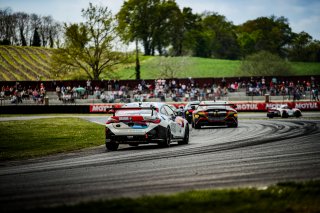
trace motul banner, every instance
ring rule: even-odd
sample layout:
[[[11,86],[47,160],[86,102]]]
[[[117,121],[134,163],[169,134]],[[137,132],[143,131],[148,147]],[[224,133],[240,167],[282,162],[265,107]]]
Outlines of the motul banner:
[[[107,112],[112,108],[119,108],[123,105],[119,103],[120,104],[91,104],[90,107],[90,112],[94,113]]]
[[[319,110],[320,112],[320,102],[280,102],[282,103],[276,102],[272,102],[268,103],[262,102],[254,102],[256,103],[250,102],[230,102],[228,103],[233,104],[237,107],[236,110],[240,112],[243,111],[267,111],[268,108],[279,107],[282,105],[287,105],[292,108],[298,108],[302,110],[303,111],[315,111]],[[173,105],[178,108],[185,105],[185,103],[170,103]]]
[[[292,108],[297,108],[303,111],[320,111],[320,102],[280,102],[282,103],[276,102],[265,103],[263,102],[230,102],[228,103],[233,104],[237,107],[236,110],[240,112],[261,111],[267,111],[268,108],[278,107],[281,105],[287,105]],[[116,104],[94,104],[90,105],[90,112],[94,113],[107,112],[112,108],[118,108],[122,106],[121,102]],[[180,103],[175,102],[173,103],[168,103],[173,105],[177,108],[183,107],[187,104],[182,102]]]

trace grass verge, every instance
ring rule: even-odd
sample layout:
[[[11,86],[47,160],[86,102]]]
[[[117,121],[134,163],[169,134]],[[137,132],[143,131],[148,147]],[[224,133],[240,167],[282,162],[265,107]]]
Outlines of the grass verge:
[[[79,118],[68,117],[60,118],[50,118],[30,120],[20,121],[4,121],[0,122],[0,160],[17,160],[42,156],[81,149],[88,147],[102,145],[104,141],[104,126],[87,121]]]
[[[62,206],[53,208],[32,210],[32,212],[103,212],[122,213],[126,212],[137,213],[147,213],[151,212],[156,213],[194,213],[199,212],[204,213],[215,212],[232,213],[236,212],[255,213],[296,213],[307,213],[320,212],[320,181],[310,181],[303,183],[298,183],[290,182],[282,183],[263,189],[251,188],[247,188],[220,190],[207,190],[187,192],[164,196],[146,196],[138,198],[125,198],[86,203],[70,206]]]
[[[234,77],[249,76],[245,74],[240,72],[241,60],[232,60],[214,59],[206,58],[190,57],[188,60],[188,64],[182,65],[181,71],[176,73],[176,77],[181,78],[186,78],[190,77],[195,78],[209,78]],[[141,79],[150,79],[161,78],[161,67],[159,62],[160,58],[159,56],[150,56],[146,58],[141,57]],[[306,75],[304,76],[313,75],[319,75],[320,63],[294,62],[289,62],[292,66],[293,76]],[[117,72],[120,79],[135,79],[135,65],[133,62],[132,64],[125,66],[119,68]],[[181,57],[176,57],[172,59],[175,60],[177,64],[181,64]]]

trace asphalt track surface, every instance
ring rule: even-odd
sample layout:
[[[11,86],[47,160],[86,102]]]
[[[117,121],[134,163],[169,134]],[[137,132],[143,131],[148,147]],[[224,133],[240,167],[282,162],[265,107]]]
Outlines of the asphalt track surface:
[[[263,187],[283,181],[298,181],[320,179],[320,124],[319,113],[304,114],[304,118],[274,119],[265,119],[265,114],[245,113],[239,116],[239,128],[209,127],[190,131],[190,141],[188,145],[178,145],[173,143],[170,148],[160,148],[156,145],[147,145],[136,147],[120,145],[119,150],[114,152],[106,152],[104,146],[97,147],[78,152],[53,156],[21,162],[3,163],[0,169],[0,212],[66,204],[73,204],[83,201],[88,201],[121,197],[135,197],[143,195],[165,194],[196,189],[204,189],[238,187]],[[100,117],[85,116],[82,118],[95,122],[104,123],[106,118]]]

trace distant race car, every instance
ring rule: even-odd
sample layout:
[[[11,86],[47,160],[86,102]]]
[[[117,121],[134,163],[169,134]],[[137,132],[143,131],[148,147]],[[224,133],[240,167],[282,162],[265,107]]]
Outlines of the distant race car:
[[[186,120],[190,123],[192,122],[192,112],[199,106],[200,102],[201,101],[191,101],[193,102],[188,102],[183,109],[183,113]]]
[[[276,117],[288,118],[289,117],[297,117],[297,118],[302,116],[301,110],[297,108],[291,108],[287,106],[289,105],[281,105],[278,107],[269,108],[267,113],[267,117],[271,118]]]
[[[183,117],[179,116],[179,111],[170,105],[164,103],[152,102],[145,102],[141,103],[135,102],[137,103],[130,103],[126,104],[120,108],[113,108],[113,115],[107,120],[105,128],[105,141],[107,150],[114,151],[118,149],[119,144],[128,144],[134,146],[141,144],[156,143],[163,147],[169,147],[171,142],[176,141],[180,144],[188,144],[189,140],[189,124]]]
[[[238,114],[236,110],[234,105],[229,103],[225,101],[202,101],[199,105],[197,109],[193,111],[192,118],[192,127],[196,129],[200,129],[203,126],[219,126],[224,125],[228,127],[234,127],[234,128],[238,127]]]

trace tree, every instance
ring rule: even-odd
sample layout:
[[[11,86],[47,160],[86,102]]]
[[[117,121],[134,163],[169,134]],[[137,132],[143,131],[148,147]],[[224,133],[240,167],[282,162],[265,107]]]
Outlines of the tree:
[[[188,40],[188,33],[197,28],[197,22],[200,18],[199,15],[193,14],[191,8],[183,8],[182,11],[181,10],[175,12],[177,13],[172,15],[172,24],[170,34],[171,43],[172,47],[171,51],[171,55],[175,56],[179,56],[186,55],[188,52],[189,41]]]
[[[36,28],[35,27],[34,32],[33,38],[31,46],[33,46],[40,47],[41,45],[41,41],[40,36],[38,32],[38,29]]]
[[[118,64],[124,62],[127,58],[124,53],[115,52],[114,49],[117,36],[115,29],[116,27],[114,18],[107,7],[98,6],[94,6],[90,3],[88,8],[82,10],[82,14],[86,21],[79,24],[71,24],[69,25],[65,24],[65,47],[57,49],[53,56],[53,66],[60,74],[64,74],[81,70],[85,72],[88,78],[97,81],[102,73],[111,74],[113,67]]]
[[[12,14],[12,12],[10,8],[7,8],[3,10],[0,10],[0,44],[7,45],[11,45],[15,42],[16,38],[15,30],[17,23],[16,17]]]
[[[160,1],[154,0],[129,0],[125,1],[117,15],[117,19],[119,24],[118,26],[118,30],[123,41],[127,43],[132,42],[137,40],[142,42],[144,49],[145,55],[151,55],[152,50],[151,49],[152,34],[154,26],[151,24],[154,23],[154,15],[155,5]]]
[[[278,17],[272,16],[270,17],[260,17],[254,20],[250,20],[239,26],[237,30],[239,35],[238,40],[240,39],[240,43],[245,51],[243,54],[249,53],[249,54],[257,52],[264,50],[284,57],[287,55],[286,51],[286,47],[290,44],[292,37],[292,31],[290,27],[287,19],[283,17]],[[254,45],[251,43],[254,42]],[[247,39],[245,40],[241,39]]]
[[[122,40],[127,43],[136,41],[137,40],[142,43],[145,55],[154,55],[156,51],[161,55],[166,54],[166,49],[171,43],[174,29],[177,25],[177,21],[181,16],[181,12],[178,6],[174,0],[129,0],[124,2],[117,16],[118,24],[119,22],[118,30],[120,33]]]
[[[50,16],[45,16],[41,18],[41,24],[39,30],[39,32],[41,36],[42,46],[47,46],[48,42],[48,41],[50,38],[50,31],[52,28],[53,22],[53,18]]]
[[[225,16],[214,13],[209,13],[204,16],[202,23],[204,28],[207,34],[211,35],[210,43],[209,44],[211,48],[211,57],[217,58],[230,59],[237,59],[239,54],[239,48],[237,43],[235,31],[235,27],[232,22],[227,21]]]
[[[294,34],[292,42],[288,49],[289,51],[289,59],[293,61],[315,62],[320,62],[320,42],[312,40],[312,36],[305,32],[301,32],[298,34]]]
[[[283,59],[279,57],[279,56],[266,51],[261,51],[259,52],[251,55],[241,62],[240,71],[242,76],[287,76],[291,74],[292,69],[289,63]]]
[[[154,24],[153,22],[154,28],[152,33],[151,48],[151,54],[154,55],[154,51],[157,50],[159,54],[159,55],[163,55],[164,51],[164,50],[170,43],[169,30],[170,32],[170,18],[173,12],[172,10],[173,10],[177,7],[175,3],[175,2],[170,1],[168,2],[164,2],[160,4],[155,5],[154,10],[155,11],[154,18]],[[172,6],[176,6],[173,9]]]
[[[235,32],[235,27],[232,22],[228,22],[225,17],[216,13],[206,12],[201,15],[201,19],[199,19],[197,25],[193,29],[188,32],[188,36],[189,46],[192,50],[194,56],[230,59],[237,59],[239,56],[239,47],[237,42],[237,38]]]
[[[36,14],[29,14],[22,12],[17,12],[13,13],[9,7],[5,9],[0,9],[0,44],[11,45],[32,46],[34,41],[34,37],[35,35],[37,40],[39,35],[41,41],[40,45],[53,47],[54,43],[56,43],[60,37],[58,36],[62,29],[58,29],[59,23],[54,21],[51,16],[46,16],[42,17]]]
[[[29,15],[27,13],[21,12],[16,13],[16,14],[18,25],[20,38],[21,46],[27,46],[26,34],[27,34],[28,29]]]

